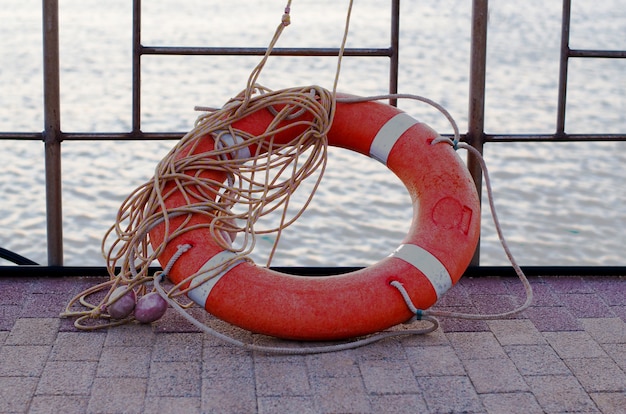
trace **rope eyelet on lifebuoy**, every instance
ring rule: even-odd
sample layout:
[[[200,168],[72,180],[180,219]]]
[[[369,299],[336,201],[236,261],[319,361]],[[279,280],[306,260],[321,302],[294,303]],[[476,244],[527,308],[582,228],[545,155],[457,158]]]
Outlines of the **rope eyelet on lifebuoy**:
[[[218,241],[206,227],[199,227],[170,240],[158,259],[164,268],[177,252],[177,246],[187,244],[192,246],[169,267],[167,277],[176,285],[192,274],[202,273],[203,269],[220,269],[218,273],[205,282],[197,278],[188,283],[188,297],[218,318],[249,331],[287,339],[304,340],[333,340],[357,337],[383,330],[406,321],[415,315],[408,309],[403,296],[391,283],[395,281],[401,284],[417,309],[427,310],[453,285],[459,280],[470,262],[478,242],[480,227],[480,206],[474,183],[465,166],[450,145],[431,144],[438,135],[435,131],[394,107],[377,102],[344,103],[338,101],[327,138],[329,145],[348,149],[375,159],[386,165],[403,183],[409,192],[413,206],[413,219],[407,235],[398,248],[387,257],[372,266],[350,273],[323,277],[304,277],[280,273],[244,260],[233,261],[234,253],[223,248],[224,240]],[[262,109],[232,124],[232,130],[254,135],[266,130],[274,118],[268,109]],[[235,158],[255,154],[258,148],[241,148],[243,138],[225,133],[219,141],[221,147],[238,145],[229,155]],[[165,207],[172,208],[184,205],[190,201],[172,187],[166,191]],[[165,240],[164,223],[150,229],[150,244],[158,246]],[[210,219],[198,213],[197,217],[172,217],[170,225],[174,228],[187,219],[190,225]],[[199,154],[215,147],[215,136],[205,136],[195,150]],[[218,170],[204,170],[202,176],[218,182],[226,181],[226,173]],[[291,136],[287,133],[273,137],[281,143],[290,142]],[[299,122],[297,118],[283,122]]]

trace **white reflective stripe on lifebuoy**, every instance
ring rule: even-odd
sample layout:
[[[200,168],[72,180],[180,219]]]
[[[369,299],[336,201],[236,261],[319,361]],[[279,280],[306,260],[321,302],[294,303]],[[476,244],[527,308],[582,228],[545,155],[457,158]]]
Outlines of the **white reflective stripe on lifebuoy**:
[[[419,123],[417,120],[405,113],[399,113],[387,121],[378,131],[371,144],[369,152],[371,157],[386,165],[388,156],[398,139],[412,126]]]
[[[195,288],[189,291],[187,295],[191,299],[196,303],[204,307],[206,301],[212,290],[222,277],[235,266],[243,262],[243,260],[239,260],[235,261],[217,274],[211,278],[203,282],[201,274],[213,270],[229,260],[231,260],[236,254],[230,251],[224,250],[211,258],[199,269],[197,278],[196,276],[190,283],[190,286]]]
[[[215,145],[218,150],[235,146],[241,144],[245,139],[237,135],[234,136],[229,133],[225,133],[220,135],[220,139],[218,139]],[[245,147],[234,150],[230,153],[233,159],[246,159],[251,157],[250,151],[248,147]]]
[[[388,256],[398,258],[403,260],[419,270],[426,276],[431,283],[436,293],[438,300],[452,285],[452,280],[450,275],[445,267],[438,259],[425,249],[413,244],[402,244],[392,253]]]

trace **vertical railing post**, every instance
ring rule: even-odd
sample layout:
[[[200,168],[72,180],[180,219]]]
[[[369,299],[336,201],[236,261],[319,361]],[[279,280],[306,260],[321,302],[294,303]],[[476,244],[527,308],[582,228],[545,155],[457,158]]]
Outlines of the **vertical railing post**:
[[[141,54],[142,50],[141,39],[141,0],[134,0],[133,2],[132,49],[132,133],[139,133],[141,130]]]
[[[61,164],[61,146],[62,138],[61,133],[59,63],[59,55],[58,0],[43,0],[43,43],[44,121],[45,125],[43,135],[45,150],[46,206],[48,266],[63,266],[62,193]]]
[[[474,0],[472,12],[470,74],[468,127],[467,142],[482,153],[485,139],[484,124],[485,101],[486,65],[487,43],[488,0]],[[482,191],[482,174],[480,165],[473,157],[469,156],[467,165],[475,183],[480,198]],[[480,263],[480,243],[470,264],[477,267]]]
[[[559,78],[557,110],[556,133],[558,137],[565,135],[565,123],[566,101],[567,88],[568,68],[570,50],[569,49],[569,37],[571,14],[571,0],[563,0],[561,38]]]
[[[391,11],[391,42],[390,49],[391,47],[390,66],[390,73],[389,94],[396,94],[398,91],[399,56],[399,36],[400,14],[400,0],[392,0]],[[393,98],[390,101],[390,105],[397,106],[397,99]]]

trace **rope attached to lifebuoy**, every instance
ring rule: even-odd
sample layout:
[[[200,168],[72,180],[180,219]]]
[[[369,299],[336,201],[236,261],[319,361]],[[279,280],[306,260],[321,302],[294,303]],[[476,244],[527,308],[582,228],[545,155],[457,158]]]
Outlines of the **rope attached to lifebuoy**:
[[[108,263],[111,280],[81,293],[71,300],[62,316],[78,316],[75,325],[81,329],[96,329],[133,321],[132,315],[122,320],[112,320],[105,310],[121,298],[113,295],[115,289],[122,285],[142,295],[154,290],[184,317],[203,331],[235,345],[254,351],[294,354],[330,352],[361,346],[393,336],[422,334],[434,331],[439,325],[434,316],[476,319],[492,319],[505,317],[526,309],[532,301],[532,289],[507,246],[496,214],[487,168],[479,152],[460,140],[459,130],[452,116],[442,106],[431,100],[420,96],[399,94],[362,98],[337,97],[336,89],[348,31],[352,1],[348,9],[345,28],[332,92],[317,86],[272,91],[257,84],[257,80],[281,33],[290,22],[290,0],[265,55],[249,77],[246,89],[218,110],[209,109],[199,117],[193,129],[183,137],[157,167],[153,179],[137,189],[123,202],[115,223],[104,237],[102,248]],[[218,332],[197,321],[186,309],[194,304],[183,297],[219,277],[241,262],[249,261],[248,254],[254,249],[257,235],[276,233],[274,245],[268,259],[269,266],[283,230],[298,219],[311,200],[319,184],[325,168],[328,142],[326,136],[332,124],[337,103],[356,103],[390,98],[414,99],[433,106],[445,116],[454,130],[454,138],[438,137],[430,145],[447,143],[455,149],[464,148],[478,159],[483,171],[493,218],[503,247],[525,288],[527,300],[519,309],[495,315],[476,315],[419,309],[413,303],[401,282],[393,280],[389,284],[398,290],[415,319],[427,321],[432,325],[426,328],[383,332],[338,345],[296,348],[266,347],[242,342]],[[199,270],[187,276],[166,291],[161,282],[177,262],[195,247],[191,244],[181,244],[159,275],[149,276],[149,267],[172,241],[198,228],[205,228],[223,251],[212,258]],[[252,114],[268,109],[274,117],[266,129],[252,133],[233,128],[233,124]],[[303,181],[312,176],[316,180],[310,195],[292,217],[287,214],[291,197]],[[269,229],[258,229],[254,225],[262,216],[281,211],[280,225]],[[168,195],[175,191],[183,195],[187,204],[173,208],[167,205]],[[213,136],[216,143],[208,156],[202,149],[202,137]],[[163,237],[158,245],[151,244],[149,233],[162,228]],[[224,180],[203,178],[203,171],[219,171]],[[88,296],[104,291],[108,291],[97,304],[89,303]],[[285,145],[273,139],[284,135],[295,137]],[[71,307],[78,302],[87,310],[77,311]],[[235,246],[232,242],[234,235],[244,236]],[[194,217],[209,218],[208,222],[194,222]],[[106,248],[110,236],[114,236],[113,242]],[[181,218],[183,223],[172,224]],[[116,274],[115,267],[123,269]]]

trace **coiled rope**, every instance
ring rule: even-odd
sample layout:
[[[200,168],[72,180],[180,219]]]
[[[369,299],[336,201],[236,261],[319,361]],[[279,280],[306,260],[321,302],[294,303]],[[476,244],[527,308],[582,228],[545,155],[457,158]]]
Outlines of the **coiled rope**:
[[[172,296],[184,295],[189,289],[180,289],[181,285],[197,277],[206,281],[234,262],[248,259],[247,255],[254,249],[257,235],[275,233],[275,240],[267,261],[268,267],[279,243],[282,230],[297,220],[309,204],[322,178],[327,158],[327,133],[332,123],[336,101],[336,90],[349,26],[352,4],[350,0],[332,92],[316,85],[273,91],[258,84],[258,79],[282,32],[290,23],[291,0],[287,0],[285,10],[263,57],[250,74],[245,89],[219,109],[203,108],[207,112],[199,116],[192,130],[183,137],[157,166],[153,178],[132,192],[122,203],[113,226],[106,232],[101,246],[111,280],[84,291],[72,298],[60,316],[76,317],[75,326],[80,329],[97,329],[132,321],[132,317],[119,321],[111,320],[105,310],[121,297],[111,298],[113,292],[119,285],[134,289],[139,297],[150,291],[153,278],[149,273],[149,267],[160,255],[171,240],[189,231],[205,226],[224,249],[236,253],[231,259],[200,275],[193,274],[172,289]],[[274,120],[263,134],[253,135],[233,128],[233,123],[265,108],[274,113]],[[315,184],[304,204],[291,216],[287,216],[290,198],[304,180],[316,175]],[[165,204],[168,182],[188,201],[185,206],[169,210]],[[282,210],[280,221],[276,227],[260,230],[254,225],[261,217]],[[273,136],[290,128],[305,129],[284,146],[274,143]],[[148,237],[149,231],[160,224],[164,227],[165,236],[160,246],[152,246]],[[215,149],[209,153],[194,154],[201,140],[209,136],[215,140]],[[203,170],[222,171],[228,176],[225,183],[201,178]],[[206,216],[210,224],[187,226],[192,215]],[[229,234],[243,234],[243,239],[236,248],[230,243]],[[282,121],[301,117],[306,112],[308,121],[297,121],[281,127]],[[88,297],[106,291],[97,304],[91,303]],[[186,217],[178,227],[172,229],[171,220],[176,217]],[[249,146],[256,146],[256,153],[241,156]],[[79,303],[83,309],[74,309]],[[180,304],[186,308],[192,304]]]

